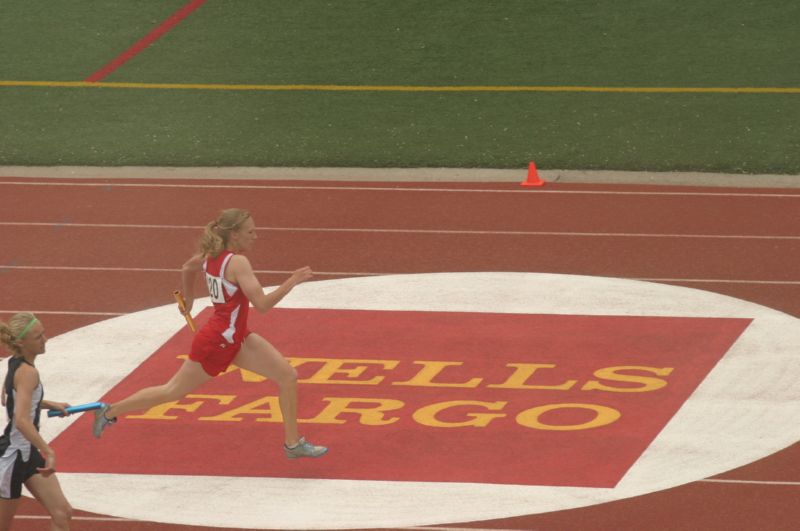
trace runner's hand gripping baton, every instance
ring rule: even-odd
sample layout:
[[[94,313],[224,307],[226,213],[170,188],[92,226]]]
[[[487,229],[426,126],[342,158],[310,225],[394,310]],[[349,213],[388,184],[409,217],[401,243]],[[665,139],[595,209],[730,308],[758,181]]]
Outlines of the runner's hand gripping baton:
[[[105,404],[102,402],[92,402],[68,407],[64,409],[70,414],[75,413],[98,409],[102,408]],[[50,417],[64,416],[61,410],[54,409],[50,409],[47,414],[49,418]]]
[[[178,305],[181,312],[184,316],[188,325],[192,332],[196,332],[196,327],[191,314],[187,312],[186,308],[186,304],[183,296],[180,291],[177,290],[173,293]]]

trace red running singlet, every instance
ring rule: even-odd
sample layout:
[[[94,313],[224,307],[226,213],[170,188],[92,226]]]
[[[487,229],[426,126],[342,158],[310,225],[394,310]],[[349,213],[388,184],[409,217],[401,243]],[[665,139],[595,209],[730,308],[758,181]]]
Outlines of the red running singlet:
[[[189,358],[200,363],[209,375],[215,376],[227,369],[239,350],[243,341],[250,332],[247,328],[247,321],[249,309],[249,301],[239,286],[225,279],[225,270],[235,253],[225,250],[216,257],[208,257],[202,265],[211,300],[214,306],[214,314],[195,336]]]

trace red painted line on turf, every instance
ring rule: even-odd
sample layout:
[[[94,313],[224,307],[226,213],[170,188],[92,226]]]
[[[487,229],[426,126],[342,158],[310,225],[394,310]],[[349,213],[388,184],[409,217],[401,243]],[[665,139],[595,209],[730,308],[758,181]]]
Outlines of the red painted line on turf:
[[[105,78],[119,68],[173,28],[190,14],[207,1],[205,0],[192,0],[179,10],[151,32],[104,66],[85,79],[85,81],[92,82],[98,82]]]

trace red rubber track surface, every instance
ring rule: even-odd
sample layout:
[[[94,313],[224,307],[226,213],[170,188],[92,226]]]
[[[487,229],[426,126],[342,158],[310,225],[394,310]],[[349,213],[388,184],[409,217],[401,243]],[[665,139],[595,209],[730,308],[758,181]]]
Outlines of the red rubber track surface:
[[[542,189],[526,189],[514,184],[275,182],[249,181],[122,181],[23,179],[3,177],[0,186],[4,199],[0,219],[0,282],[2,286],[0,318],[7,319],[14,310],[40,311],[51,337],[117,315],[171,303],[171,291],[179,286],[179,267],[192,251],[201,228],[221,207],[240,206],[251,210],[260,229],[258,246],[250,257],[264,285],[279,284],[291,270],[310,264],[321,280],[361,275],[453,271],[532,271],[646,279],[718,292],[800,316],[800,192],[792,190],[548,184]],[[701,481],[657,493],[591,507],[486,522],[454,523],[440,528],[543,530],[693,529],[714,530],[795,529],[800,516],[796,501],[800,492],[800,445],[796,444],[780,452],[716,478],[738,482]],[[187,530],[204,528],[120,520],[78,512],[72,528],[91,530]],[[44,511],[37,503],[24,499],[14,529],[45,529]]]

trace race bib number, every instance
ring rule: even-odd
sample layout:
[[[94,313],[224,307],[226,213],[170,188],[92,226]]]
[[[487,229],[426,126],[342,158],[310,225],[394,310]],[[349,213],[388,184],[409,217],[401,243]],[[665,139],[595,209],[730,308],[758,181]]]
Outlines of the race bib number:
[[[206,273],[206,279],[209,293],[212,303],[225,303],[222,281],[220,277],[213,276]]]

